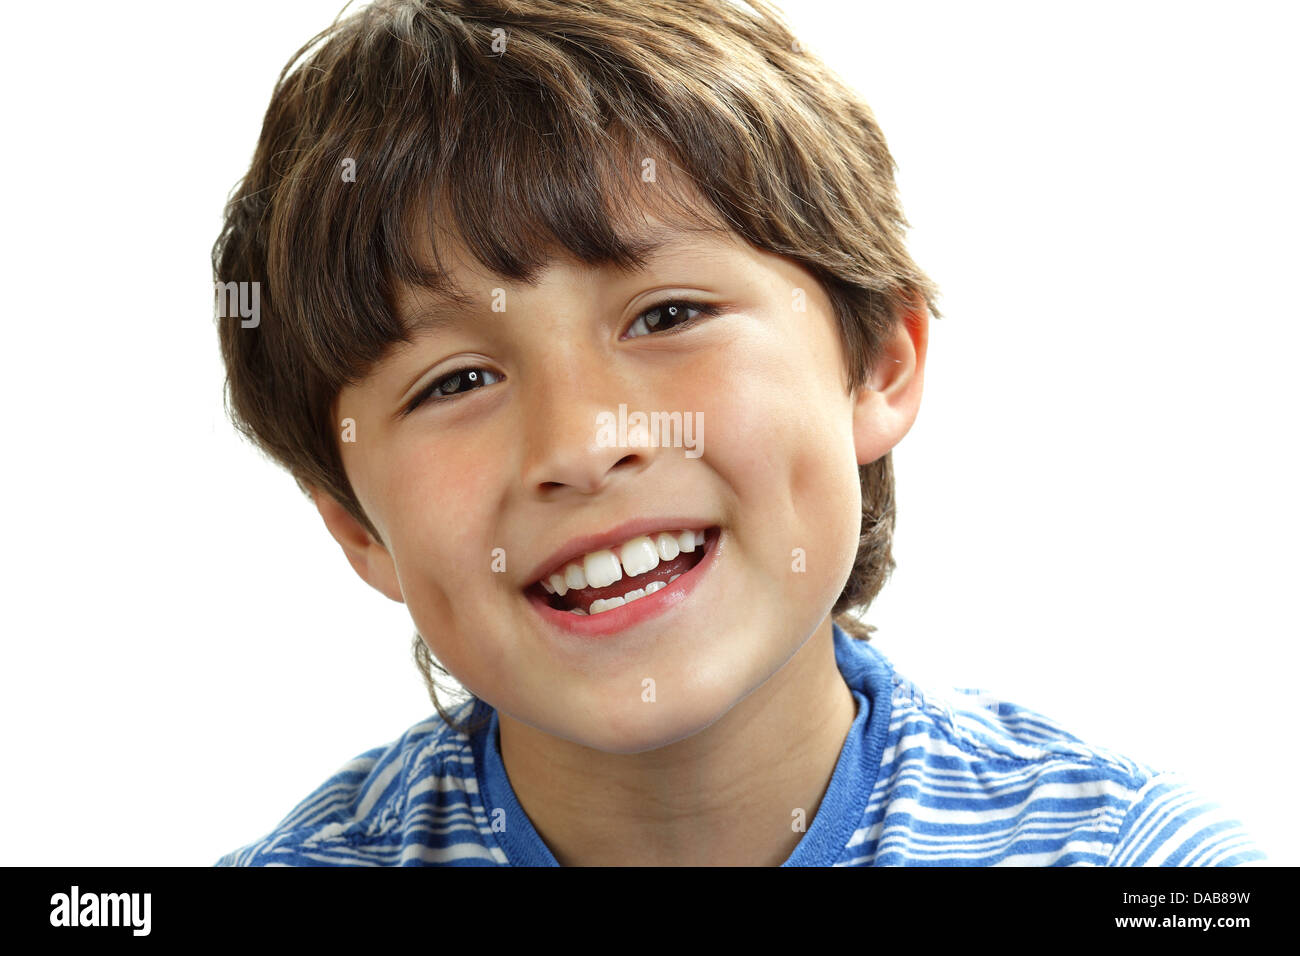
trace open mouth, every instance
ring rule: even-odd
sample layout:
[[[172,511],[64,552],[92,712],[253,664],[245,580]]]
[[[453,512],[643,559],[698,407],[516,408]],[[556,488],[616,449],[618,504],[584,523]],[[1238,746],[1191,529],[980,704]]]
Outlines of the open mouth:
[[[700,563],[719,530],[716,526],[701,530],[668,530],[635,537],[617,547],[596,551],[572,560],[526,588],[526,592],[558,611],[567,611],[576,615],[598,615],[653,594]]]

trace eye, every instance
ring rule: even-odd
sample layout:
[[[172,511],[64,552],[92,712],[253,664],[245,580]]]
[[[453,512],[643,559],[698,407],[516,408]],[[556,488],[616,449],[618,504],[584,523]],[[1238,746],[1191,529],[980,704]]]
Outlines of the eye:
[[[724,311],[719,307],[686,300],[668,299],[642,313],[629,329],[625,336],[629,338],[636,337],[652,332],[673,331],[679,330],[693,323],[699,315],[715,316]]]
[[[427,401],[437,402],[448,401],[465,392],[500,381],[501,377],[495,373],[480,367],[467,367],[449,373],[433,381],[420,392],[407,406],[404,413],[409,414]]]

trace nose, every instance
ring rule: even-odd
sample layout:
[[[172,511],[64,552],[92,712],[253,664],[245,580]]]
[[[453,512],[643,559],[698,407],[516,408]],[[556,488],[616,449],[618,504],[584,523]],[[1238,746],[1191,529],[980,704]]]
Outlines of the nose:
[[[534,369],[527,399],[524,422],[527,448],[523,475],[528,488],[541,497],[553,498],[567,490],[584,496],[598,493],[612,481],[629,478],[647,467],[657,449],[646,447],[629,447],[617,425],[620,403],[633,409],[634,383],[620,373],[608,356],[595,349],[571,345]],[[613,419],[614,428],[600,427]]]

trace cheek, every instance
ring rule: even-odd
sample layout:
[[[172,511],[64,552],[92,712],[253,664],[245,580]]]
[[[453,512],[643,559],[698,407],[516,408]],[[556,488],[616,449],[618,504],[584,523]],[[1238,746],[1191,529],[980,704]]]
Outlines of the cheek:
[[[809,566],[847,573],[856,550],[861,517],[861,489],[854,448],[851,399],[840,391],[839,357],[829,343],[796,341],[780,327],[733,342],[717,353],[726,358],[690,380],[699,383],[685,393],[704,413],[704,461],[723,478],[724,486],[736,497],[733,513],[748,516],[743,530],[750,552],[782,588],[789,590],[794,548],[803,549]],[[798,581],[811,586],[812,574]]]
[[[485,523],[491,519],[485,474],[471,463],[492,460],[488,450],[462,444],[454,449],[428,443],[393,457],[384,489],[393,552],[399,580],[412,621],[434,657],[470,692],[493,697],[490,675],[501,672],[503,644],[490,638],[483,630],[490,617],[481,614],[483,601],[465,599],[468,594],[486,595],[493,582],[491,545]]]
[[[773,322],[756,327],[716,351],[710,367],[688,377],[695,385],[684,392],[683,400],[690,400],[704,412],[704,457],[712,457],[716,467],[791,484],[800,497],[826,493],[828,479],[834,488],[842,484],[846,466],[856,477],[850,400],[839,389],[838,355],[822,341],[807,342],[800,329]]]
[[[390,532],[390,544],[404,593],[410,598],[445,600],[445,592],[471,585],[471,576],[491,571],[491,552],[482,553],[485,539],[484,523],[488,518],[484,473],[471,463],[492,460],[473,447],[428,442],[397,451],[387,462],[383,487],[385,519]]]

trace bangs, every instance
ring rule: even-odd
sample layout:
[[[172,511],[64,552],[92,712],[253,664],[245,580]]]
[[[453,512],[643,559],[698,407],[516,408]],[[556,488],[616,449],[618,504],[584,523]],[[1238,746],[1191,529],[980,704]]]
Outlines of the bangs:
[[[753,233],[755,223],[778,221],[754,173],[758,158],[737,117],[753,112],[737,88],[725,102],[726,76],[698,68],[707,39],[678,35],[682,62],[695,62],[690,73],[648,72],[632,36],[591,49],[566,34],[510,33],[508,56],[489,56],[491,35],[475,43],[450,43],[437,31],[401,42],[398,30],[353,35],[349,43],[371,45],[363,57],[377,65],[346,81],[326,65],[328,79],[342,88],[316,94],[335,108],[318,119],[319,135],[284,178],[273,208],[268,258],[286,334],[306,345],[317,374],[333,389],[358,382],[395,345],[409,340],[413,330],[396,308],[399,292],[415,286],[454,306],[472,297],[455,285],[448,267],[450,245],[463,249],[482,268],[511,282],[532,284],[551,259],[563,254],[587,265],[640,269],[666,230]],[[358,51],[338,48],[323,48],[311,62],[334,56],[359,57]],[[429,28],[419,17],[404,26],[418,34]],[[755,192],[740,194],[728,183],[753,185]],[[682,85],[708,84],[713,95]],[[355,169],[352,182],[340,173],[350,164]],[[721,60],[716,48],[704,61]],[[432,48],[439,57],[417,55]]]
[[[532,124],[521,124],[509,110],[510,94],[493,89],[473,112],[483,115],[500,108],[503,124],[486,123],[469,128],[424,190],[407,206],[405,240],[387,266],[392,287],[419,287],[450,304],[467,304],[472,295],[454,284],[449,266],[453,248],[466,254],[481,268],[509,282],[534,285],[544,267],[563,256],[592,267],[645,268],[649,254],[675,235],[691,232],[727,232],[723,221],[702,197],[668,150],[660,144],[634,138],[629,131],[612,132],[568,122],[564,112],[531,116],[551,131],[540,143]],[[643,181],[638,174],[644,169],[655,178]],[[404,336],[413,330],[409,321],[403,324]]]

